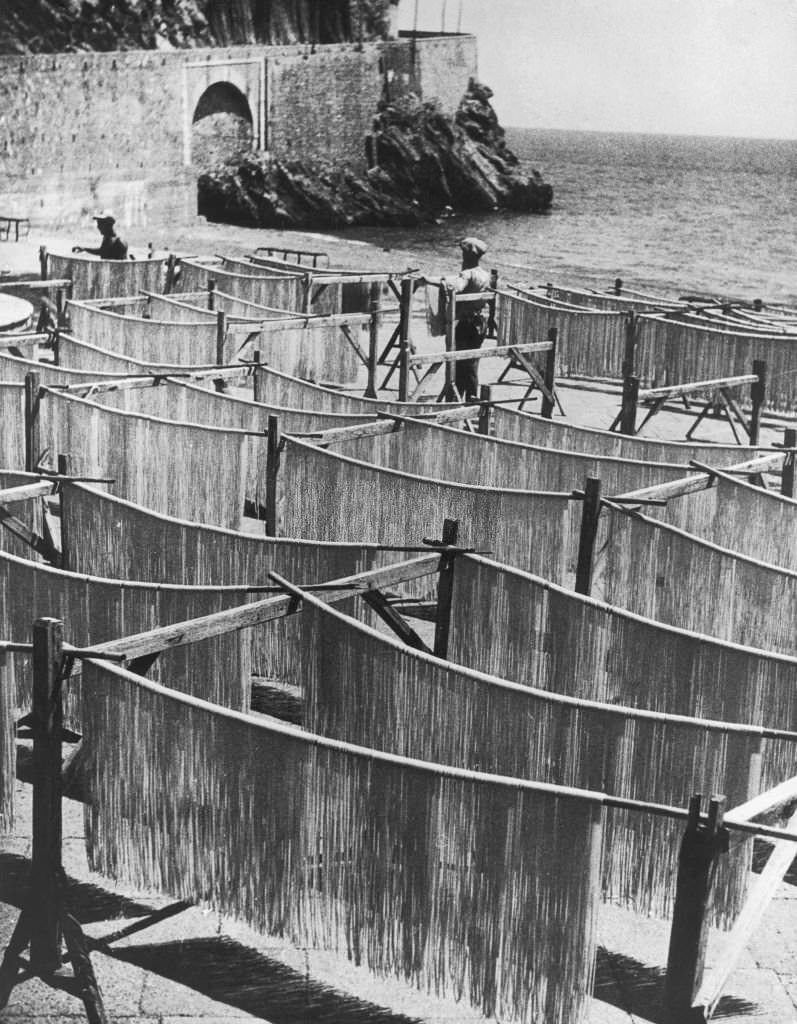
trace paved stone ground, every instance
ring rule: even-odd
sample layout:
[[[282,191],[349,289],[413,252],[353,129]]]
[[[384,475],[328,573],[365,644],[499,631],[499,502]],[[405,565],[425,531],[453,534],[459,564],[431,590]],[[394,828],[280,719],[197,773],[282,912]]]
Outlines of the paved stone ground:
[[[376,981],[370,974],[324,952],[290,948],[198,908],[194,908],[91,956],[111,1022],[135,1020],[147,1024],[218,1024],[248,1020],[284,1024],[475,1024],[484,1018],[462,1007],[418,993],[401,984]],[[641,918],[607,905],[601,909],[595,993],[589,1007],[588,1024],[627,1024],[658,1020],[661,984],[669,935],[666,923]],[[717,1016],[731,1023],[787,1024],[797,1019],[797,868],[794,864],[728,983]],[[65,866],[70,879],[69,902],[90,937],[97,939],[167,903],[161,898],[112,888],[107,881],[90,876],[85,860],[81,807],[65,800]],[[0,840],[0,952],[5,948],[18,915],[30,864],[30,789],[20,784],[18,826],[15,835]],[[0,1021],[42,1024],[83,1019],[82,1005],[67,993],[34,978],[15,989]],[[229,229],[208,225],[167,240],[176,249],[212,252],[223,244],[227,251],[240,251],[271,240],[278,245],[277,233],[237,230],[230,244]],[[607,427],[617,409],[619,395],[561,388],[567,414],[589,425]],[[64,239],[42,237],[23,244],[0,243],[0,270],[35,272],[37,244],[68,244]],[[647,435],[682,438],[689,421],[681,414],[664,414],[651,423]],[[362,265],[361,245],[332,242],[335,263]],[[370,254],[369,263],[395,269],[413,254]],[[723,936],[714,933],[709,944],[708,968],[723,962]],[[726,427],[707,421],[702,437],[731,440]],[[766,444],[780,438],[782,425],[773,420],[763,439]],[[315,247],[310,237],[283,236],[287,244]],[[150,237],[130,237],[134,245],[144,245]],[[153,240],[164,245],[165,233]]]

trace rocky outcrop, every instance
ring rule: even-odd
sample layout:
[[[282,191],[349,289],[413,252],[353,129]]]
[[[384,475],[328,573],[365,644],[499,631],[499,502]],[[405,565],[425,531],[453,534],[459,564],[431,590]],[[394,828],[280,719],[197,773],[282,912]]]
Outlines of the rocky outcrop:
[[[258,43],[328,43],[385,38],[388,28],[390,8],[397,0],[226,0],[3,0],[0,22],[0,54],[47,53],[89,50],[163,49]]]
[[[550,208],[554,192],[535,170],[524,169],[509,148],[490,102],[492,91],[473,80],[453,120],[443,115],[435,105],[410,98],[384,106],[376,120],[373,138],[374,167],[365,174],[332,164],[273,161],[266,154],[253,153],[245,161],[203,174],[199,181],[200,212],[210,219],[251,226],[336,228],[353,225],[411,225],[435,220],[445,211],[487,211],[503,209],[543,212]]]

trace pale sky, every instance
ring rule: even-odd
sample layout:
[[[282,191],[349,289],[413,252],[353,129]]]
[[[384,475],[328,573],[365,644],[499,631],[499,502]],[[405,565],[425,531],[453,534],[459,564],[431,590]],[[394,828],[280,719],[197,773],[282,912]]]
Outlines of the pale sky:
[[[797,0],[417,0],[418,28],[440,30],[444,14],[448,31],[456,31],[461,14],[461,28],[478,36],[480,78],[496,92],[493,102],[503,125],[589,130],[797,138]],[[398,17],[399,28],[412,28],[416,0],[401,0]]]

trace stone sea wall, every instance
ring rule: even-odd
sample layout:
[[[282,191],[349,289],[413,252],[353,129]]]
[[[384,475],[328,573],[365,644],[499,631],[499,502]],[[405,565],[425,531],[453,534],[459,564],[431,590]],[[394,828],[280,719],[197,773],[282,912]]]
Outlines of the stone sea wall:
[[[203,95],[212,87],[224,86],[250,116],[254,150],[269,161],[306,162],[322,158],[362,174],[369,166],[369,142],[382,99],[397,101],[411,92],[436,103],[451,117],[476,68],[476,40],[469,36],[326,45],[213,47],[208,49],[34,54],[0,57],[0,211],[30,216],[35,224],[58,226],[83,222],[97,206],[114,208],[123,227],[170,220],[183,221],[196,215],[198,173],[193,161],[194,118]]]

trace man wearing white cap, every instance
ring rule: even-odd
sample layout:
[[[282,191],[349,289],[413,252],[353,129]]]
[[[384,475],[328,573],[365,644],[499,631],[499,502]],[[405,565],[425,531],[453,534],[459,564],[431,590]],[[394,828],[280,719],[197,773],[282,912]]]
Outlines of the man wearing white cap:
[[[454,281],[449,282],[457,294],[482,293],[490,288],[490,276],[478,263],[487,250],[485,243],[476,237],[468,237],[459,242],[462,253],[462,264],[460,273]],[[459,350],[481,348],[487,329],[487,319],[484,313],[484,300],[477,300],[472,302],[458,301],[456,305],[457,320],[455,328],[455,348]],[[478,395],[478,360],[462,360],[455,363],[455,386],[462,400],[475,399]]]
[[[82,252],[99,256],[101,259],[116,260],[126,260],[128,256],[128,245],[115,233],[115,218],[112,212],[108,210],[102,210],[92,215],[102,236],[102,242],[98,248],[89,248],[74,246],[71,252],[76,253]]]

